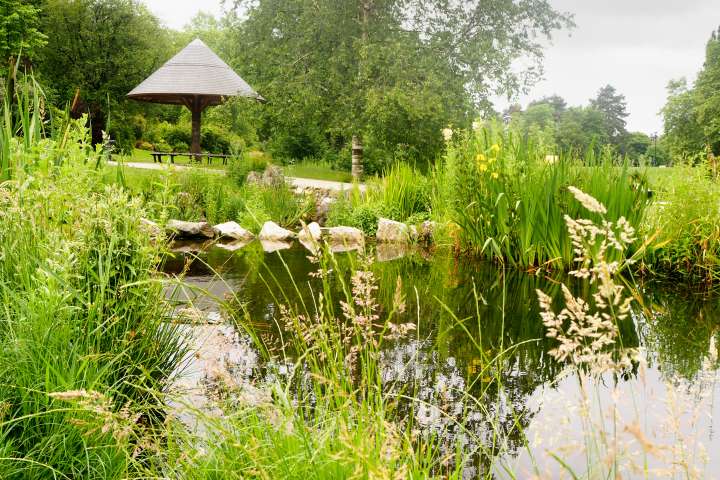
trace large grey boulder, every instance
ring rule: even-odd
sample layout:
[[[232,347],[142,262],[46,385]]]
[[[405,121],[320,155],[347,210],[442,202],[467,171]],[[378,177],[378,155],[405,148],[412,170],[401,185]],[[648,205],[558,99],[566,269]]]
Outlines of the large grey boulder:
[[[268,221],[263,226],[258,236],[259,239],[263,241],[277,242],[281,242],[293,239],[296,235],[292,232],[288,230],[281,227],[274,222]]]
[[[222,238],[237,240],[251,240],[255,237],[251,232],[245,229],[236,222],[232,221],[216,225],[212,228],[216,235]]]
[[[171,219],[166,225],[166,229],[169,233],[174,235],[178,238],[214,238],[215,234],[212,227],[206,222],[190,222]]]
[[[262,184],[262,176],[259,172],[255,171],[250,171],[252,172],[249,172],[246,178],[246,183],[251,185],[254,184],[258,185]]]
[[[424,221],[420,226],[418,236],[419,243],[420,242],[428,245],[432,243],[434,238],[434,233],[437,227],[436,222],[432,221]]]
[[[384,218],[380,218],[379,221],[376,237],[378,242],[395,243],[410,243],[417,235],[417,230],[403,223]]]
[[[363,232],[357,228],[344,226],[325,228],[325,234],[331,247],[334,251],[359,250],[363,249],[365,240]]]
[[[301,242],[308,243],[317,242],[321,240],[322,234],[320,225],[316,221],[304,226],[303,227],[298,234],[298,238]]]

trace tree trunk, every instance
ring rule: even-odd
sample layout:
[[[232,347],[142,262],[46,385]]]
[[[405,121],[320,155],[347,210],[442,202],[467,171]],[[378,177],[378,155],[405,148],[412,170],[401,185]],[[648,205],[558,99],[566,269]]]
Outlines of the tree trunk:
[[[201,139],[201,122],[202,108],[201,101],[199,97],[194,97],[191,110],[192,114],[192,138],[191,153],[200,154],[201,152],[200,137]]]

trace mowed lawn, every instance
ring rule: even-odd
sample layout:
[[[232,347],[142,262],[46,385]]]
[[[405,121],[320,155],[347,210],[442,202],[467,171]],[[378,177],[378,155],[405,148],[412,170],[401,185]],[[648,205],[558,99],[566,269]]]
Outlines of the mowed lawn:
[[[313,179],[341,182],[352,182],[351,172],[335,170],[328,165],[323,163],[307,162],[301,162],[291,165],[287,165],[282,167],[286,176]],[[153,163],[153,159],[150,151],[138,149],[134,149],[133,154],[116,156],[126,163]],[[203,159],[202,168],[211,168],[224,169],[229,167],[222,165],[221,159],[214,159],[210,165],[207,164],[207,159]],[[190,165],[191,163],[187,157],[175,157],[175,165]],[[168,163],[169,159],[165,157],[162,163]],[[199,165],[193,161],[192,165]]]

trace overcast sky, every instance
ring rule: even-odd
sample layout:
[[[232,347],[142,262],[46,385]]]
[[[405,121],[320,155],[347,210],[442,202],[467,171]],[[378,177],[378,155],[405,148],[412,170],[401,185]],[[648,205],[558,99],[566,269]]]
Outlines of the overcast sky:
[[[692,81],[704,61],[704,47],[712,31],[720,25],[720,0],[549,0],[557,9],[574,13],[577,26],[571,31],[557,34],[552,44],[546,50],[545,79],[519,100],[524,105],[531,99],[556,93],[564,97],[571,106],[585,104],[604,85],[610,83],[627,97],[629,113],[628,129],[652,133],[662,131],[662,123],[658,113],[666,99],[665,86],[669,80],[685,76]],[[167,25],[174,28],[181,28],[200,10],[218,15],[222,12],[221,0],[145,0],[151,10]],[[507,102],[499,100],[497,107],[503,109]]]

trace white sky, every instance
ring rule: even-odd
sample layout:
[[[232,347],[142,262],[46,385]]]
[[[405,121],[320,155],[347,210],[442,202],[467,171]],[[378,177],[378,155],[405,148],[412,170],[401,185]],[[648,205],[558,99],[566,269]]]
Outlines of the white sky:
[[[629,113],[628,129],[652,133],[662,131],[661,119],[658,114],[666,99],[665,87],[669,80],[683,76],[693,80],[704,59],[704,48],[712,30],[720,26],[720,0],[549,0],[557,9],[574,13],[577,26],[572,32],[560,32],[546,50],[545,79],[519,100],[524,106],[529,100],[556,93],[565,98],[570,105],[584,105],[604,85],[610,83],[627,97]],[[168,27],[180,29],[200,10],[218,15],[222,13],[221,0],[144,0],[150,8]],[[503,99],[496,104],[500,110],[508,104]]]

